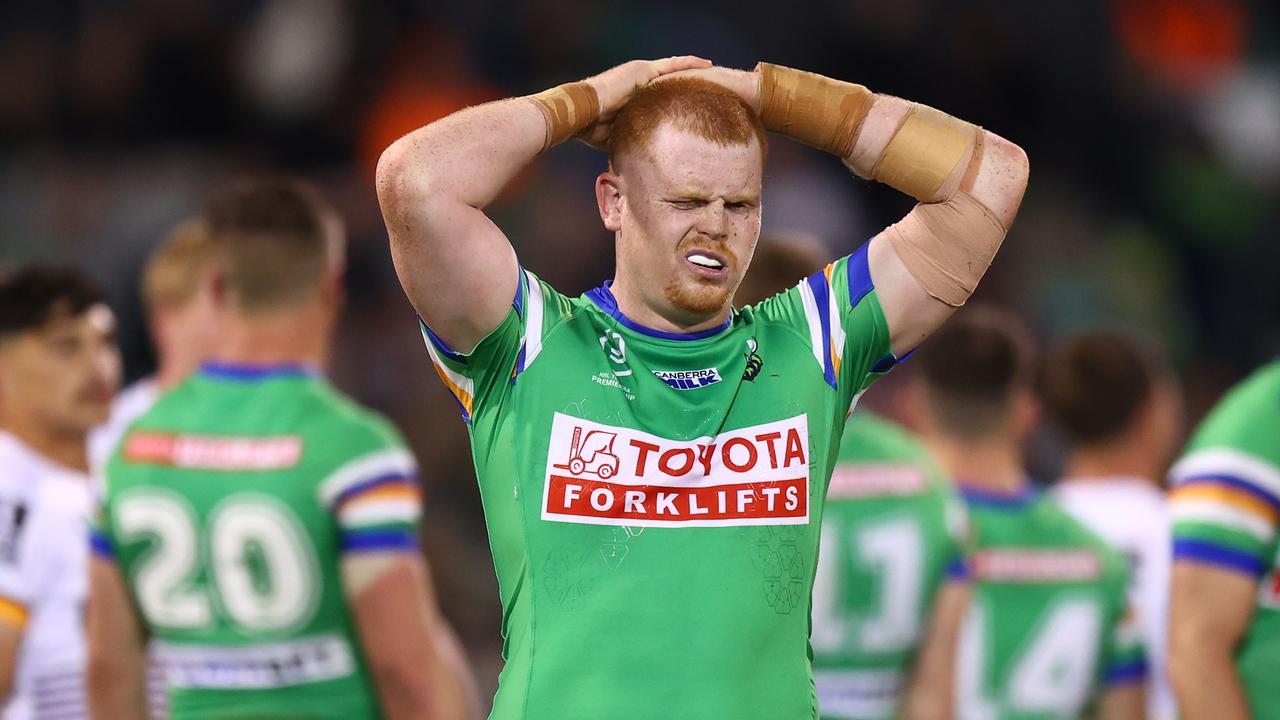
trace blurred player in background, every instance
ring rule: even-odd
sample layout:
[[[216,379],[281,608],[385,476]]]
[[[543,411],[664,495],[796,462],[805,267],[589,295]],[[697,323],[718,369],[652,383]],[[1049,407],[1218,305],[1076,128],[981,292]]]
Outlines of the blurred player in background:
[[[1169,577],[1171,563],[1170,524],[1161,482],[1183,433],[1181,396],[1175,376],[1166,361],[1132,338],[1119,333],[1099,331],[1073,337],[1054,350],[1046,360],[1041,387],[1046,413],[1066,439],[1069,451],[1062,478],[1054,487],[1053,497],[1064,509],[1119,550],[1129,562],[1130,578],[1129,600],[1141,623],[1150,669],[1147,703],[1150,719],[1173,720],[1176,710],[1164,663],[1167,654]]]
[[[417,540],[420,505],[416,465],[394,427],[334,390],[319,374],[341,303],[342,229],[334,212],[307,187],[284,180],[241,182],[213,201],[206,216],[217,263],[209,283],[221,317],[222,336],[211,361],[162,399],[129,430],[107,468],[107,494],[94,537],[89,611],[90,697],[95,715],[113,719],[142,717],[146,635],[167,678],[172,717],[464,718],[474,707],[459,650],[436,608]]]
[[[378,164],[378,190],[399,278],[417,311],[435,368],[462,407],[470,432],[504,609],[505,659],[492,717],[535,720],[616,717],[799,718],[817,714],[808,649],[808,606],[825,492],[847,413],[855,397],[963,304],[988,266],[1021,202],[1030,169],[1017,145],[925,106],[829,78],[762,63],[752,72],[715,68],[695,57],[626,63],[584,81],[460,111],[409,134],[388,148]],[[876,178],[921,201],[905,218],[789,291],[738,314],[731,303],[758,239],[767,128],[832,152],[861,176]],[[609,149],[609,168],[594,185],[600,218],[616,240],[615,278],[578,298],[568,298],[521,267],[509,240],[483,211],[509,181],[543,151],[576,135]],[[651,81],[687,69],[683,78]]]
[[[207,279],[212,267],[212,249],[204,222],[196,217],[180,222],[151,254],[142,270],[141,297],[157,365],[155,373],[128,386],[116,397],[109,420],[90,435],[89,455],[91,468],[97,473],[103,468],[128,426],[150,408],[159,396],[177,386],[211,354],[218,337],[218,319]]]
[[[959,488],[967,504],[973,536],[972,600],[961,637],[956,682],[958,716],[967,720],[1049,718],[1065,720],[1080,717],[1095,703],[1101,720],[1130,720],[1144,717],[1145,660],[1136,623],[1128,610],[1126,562],[1118,553],[1031,485],[1022,464],[1022,446],[1035,424],[1038,411],[1032,388],[1032,352],[1029,335],[1014,316],[985,308],[971,308],[939,330],[915,355],[921,382],[914,387],[914,402],[926,444]]]
[[[1280,717],[1280,574],[1280,536],[1277,532],[1277,516],[1280,511],[1280,364],[1279,360],[1261,368],[1227,394],[1194,432],[1183,458],[1171,469],[1174,568],[1172,575],[1170,642],[1170,672],[1184,720],[1273,720]]]
[[[922,445],[902,427],[865,409],[857,409],[846,425],[837,462],[828,487],[813,594],[811,643],[821,718],[884,720],[891,718],[942,720],[953,716],[953,682],[956,642],[968,598],[967,575],[961,538],[965,525],[963,508]],[[760,238],[751,267],[734,297],[737,305],[755,304],[782,291],[821,268],[821,246],[809,237]]]
[[[120,380],[120,359],[115,337],[115,319],[97,285],[78,271],[56,267],[30,266],[0,280],[0,702],[5,720],[33,718],[74,719],[87,717],[84,681],[85,644],[82,612],[86,598],[87,530],[90,502],[86,439],[91,428],[105,420]]]

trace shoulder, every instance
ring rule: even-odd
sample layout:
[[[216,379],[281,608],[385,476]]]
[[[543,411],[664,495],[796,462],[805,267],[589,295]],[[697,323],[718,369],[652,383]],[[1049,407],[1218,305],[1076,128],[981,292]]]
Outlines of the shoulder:
[[[1280,360],[1258,370],[1230,390],[1197,428],[1188,447],[1190,454],[1210,448],[1230,448],[1260,458],[1273,465],[1280,465],[1280,445],[1274,442],[1275,434],[1280,431]]]
[[[402,448],[405,443],[399,431],[389,419],[376,411],[361,405],[341,391],[326,383],[316,384],[308,393],[307,400],[311,407],[308,416],[306,432],[309,441],[320,443],[325,450],[341,457],[350,457],[385,448]]]
[[[1092,553],[1100,562],[1100,574],[1104,582],[1119,583],[1122,590],[1126,583],[1127,563],[1122,554],[1102,536],[1090,528],[1069,512],[1050,496],[1046,495],[1041,502],[1042,523],[1052,518],[1052,525],[1064,546],[1075,547]]]

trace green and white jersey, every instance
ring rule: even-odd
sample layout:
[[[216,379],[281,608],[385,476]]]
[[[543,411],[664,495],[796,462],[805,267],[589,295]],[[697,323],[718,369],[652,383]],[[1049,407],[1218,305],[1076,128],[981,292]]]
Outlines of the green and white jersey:
[[[1280,360],[1261,368],[1225,396],[1194,433],[1183,458],[1172,469],[1171,513],[1173,518],[1174,561],[1207,564],[1244,574],[1259,583],[1257,599],[1249,626],[1236,651],[1236,668],[1255,720],[1280,719],[1280,686],[1275,681],[1276,669],[1280,667],[1280,534],[1276,531],[1280,509]]]
[[[374,686],[361,651],[340,581],[339,562],[346,553],[377,551],[416,552],[420,506],[415,462],[389,423],[359,407],[301,366],[252,367],[208,365],[167,395],[131,427],[108,464],[105,496],[92,538],[93,551],[118,563],[152,639],[153,656],[165,674],[173,718],[276,717],[319,718],[374,718],[380,715]]]
[[[1123,557],[1045,496],[1029,489],[1017,494],[995,493],[962,487],[961,492],[968,506],[975,547],[970,567],[973,584],[973,598],[961,635],[956,684],[958,717],[966,720],[1078,719],[1107,688],[1145,681],[1147,667],[1138,622],[1127,606],[1127,567]]]
[[[938,592],[945,581],[967,578],[963,544],[966,523],[963,506],[921,445],[903,428],[871,413],[858,410],[849,421],[828,490],[813,597],[811,645],[822,718],[893,719]]]
[[[500,719],[705,718],[814,718],[817,711],[808,651],[809,603],[824,495],[847,414],[857,394],[893,364],[886,323],[862,251],[829,265],[790,290],[732,315],[723,326],[678,336],[644,327],[621,314],[607,284],[571,300],[524,270],[508,317],[466,357],[452,351],[423,326],[422,330],[439,375],[456,396],[467,420],[502,600],[505,664],[491,717]]]

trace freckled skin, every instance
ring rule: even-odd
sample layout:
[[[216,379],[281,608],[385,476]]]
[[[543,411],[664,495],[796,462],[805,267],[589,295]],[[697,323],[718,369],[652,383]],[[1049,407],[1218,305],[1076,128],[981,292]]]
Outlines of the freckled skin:
[[[613,289],[620,305],[637,314],[638,322],[659,325],[661,317],[692,330],[718,325],[726,318],[733,295],[750,262],[760,232],[763,155],[758,144],[720,145],[669,125],[662,126],[642,153],[620,159],[614,173],[603,174],[618,185],[605,225],[618,233],[616,278]],[[710,276],[695,269],[685,257],[694,250],[707,251],[725,264],[723,271]]]

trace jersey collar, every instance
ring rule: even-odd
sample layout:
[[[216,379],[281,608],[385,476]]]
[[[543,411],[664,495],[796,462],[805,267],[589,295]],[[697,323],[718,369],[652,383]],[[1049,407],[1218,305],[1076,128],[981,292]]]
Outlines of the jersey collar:
[[[634,321],[622,313],[611,290],[612,279],[598,287],[587,292],[586,297],[590,300],[601,310],[613,318],[623,326],[640,334],[660,339],[686,341],[699,340],[712,337],[728,329],[732,322],[732,312],[723,324],[706,330],[690,333],[673,333],[650,328]]]
[[[1017,509],[1024,508],[1033,503],[1039,496],[1039,491],[1028,481],[1020,490],[1011,492],[978,488],[977,486],[960,481],[956,483],[956,487],[963,498],[968,504],[985,507],[1000,509]]]
[[[210,362],[201,364],[199,371],[202,376],[215,379],[244,382],[256,382],[270,379],[289,378],[314,378],[320,375],[319,368],[309,363],[288,363],[260,365]]]

